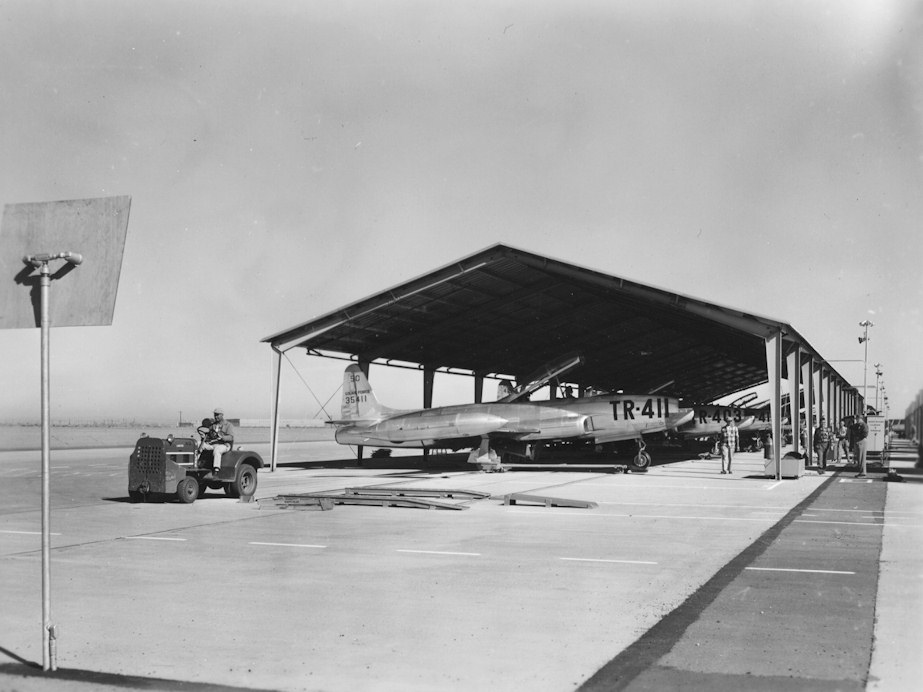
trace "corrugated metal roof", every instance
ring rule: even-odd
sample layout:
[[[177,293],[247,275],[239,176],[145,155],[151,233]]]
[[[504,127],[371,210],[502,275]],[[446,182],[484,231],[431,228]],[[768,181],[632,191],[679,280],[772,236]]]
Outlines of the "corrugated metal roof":
[[[435,368],[450,368],[488,375],[498,373],[521,377],[569,352],[583,354],[585,363],[567,375],[567,380],[604,390],[649,391],[656,389],[699,402],[707,402],[767,381],[765,338],[781,330],[788,346],[796,344],[819,359],[819,355],[787,324],[544,257],[499,244],[410,281],[263,339],[281,352],[297,347],[317,352],[342,354],[369,361],[393,360]]]

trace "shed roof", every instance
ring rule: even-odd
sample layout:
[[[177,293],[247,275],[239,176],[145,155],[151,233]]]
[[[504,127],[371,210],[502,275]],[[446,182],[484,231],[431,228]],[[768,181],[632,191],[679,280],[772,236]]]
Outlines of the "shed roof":
[[[585,362],[566,376],[569,381],[600,389],[642,393],[658,391],[705,403],[767,381],[765,338],[780,331],[789,347],[796,344],[819,359],[819,355],[788,323],[714,304],[503,245],[497,244],[409,281],[263,339],[281,352],[298,346],[319,355],[342,354],[364,361],[388,363],[394,361],[437,369],[520,378],[567,353],[581,353]]]

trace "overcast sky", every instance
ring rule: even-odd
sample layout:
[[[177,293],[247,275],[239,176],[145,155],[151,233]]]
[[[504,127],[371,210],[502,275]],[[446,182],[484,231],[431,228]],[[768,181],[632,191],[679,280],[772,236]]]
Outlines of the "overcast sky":
[[[919,2],[689,0],[464,2],[308,2],[0,1],[0,204],[129,195],[132,205],[113,326],[57,328],[51,336],[53,417],[163,419],[201,417],[220,404],[234,417],[269,417],[272,351],[260,339],[499,242],[600,271],[789,322],[829,360],[862,360],[859,321],[872,320],[869,363],[881,362],[893,415],[901,415],[923,385],[923,277],[923,11]],[[0,331],[0,420],[40,419],[39,329]],[[338,388],[345,363],[295,355],[284,370],[282,417],[313,416],[316,406],[308,387],[323,401]],[[379,397],[395,405],[420,404],[419,374],[403,373],[406,390],[372,370]],[[852,384],[863,384],[862,363],[834,363]],[[453,402],[437,380],[436,404]]]

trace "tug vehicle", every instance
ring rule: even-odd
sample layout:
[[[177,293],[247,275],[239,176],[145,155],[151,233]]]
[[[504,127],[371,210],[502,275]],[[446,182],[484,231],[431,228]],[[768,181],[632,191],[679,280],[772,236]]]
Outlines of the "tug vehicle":
[[[226,496],[249,501],[255,493],[257,486],[257,470],[265,465],[259,453],[236,448],[222,454],[220,468],[214,472],[212,452],[208,450],[197,451],[198,443],[193,437],[175,437],[171,434],[164,438],[150,437],[143,433],[137,441],[129,461],[128,494],[132,502],[144,501],[153,496],[163,499],[174,497],[184,504],[192,503],[209,489],[216,490],[223,487]],[[196,430],[204,440],[209,433],[209,428],[202,426]]]

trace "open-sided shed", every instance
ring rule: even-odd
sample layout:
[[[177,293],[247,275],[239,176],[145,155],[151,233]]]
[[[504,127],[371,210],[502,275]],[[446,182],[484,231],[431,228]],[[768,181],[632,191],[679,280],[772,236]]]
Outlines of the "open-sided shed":
[[[580,353],[585,362],[566,376],[568,381],[598,389],[642,393],[661,391],[694,403],[705,403],[768,381],[787,378],[799,386],[803,367],[806,385],[817,379],[819,393],[827,388],[824,400],[840,399],[850,385],[787,323],[606,274],[504,245],[497,244],[409,281],[263,339],[276,353],[276,396],[279,384],[280,354],[297,347],[320,356],[350,357],[361,364],[375,363],[417,366],[427,374],[424,402],[431,402],[432,373],[439,370],[475,376],[475,400],[480,400],[483,377],[504,376],[518,379],[565,354]],[[788,370],[799,371],[789,378]]]

